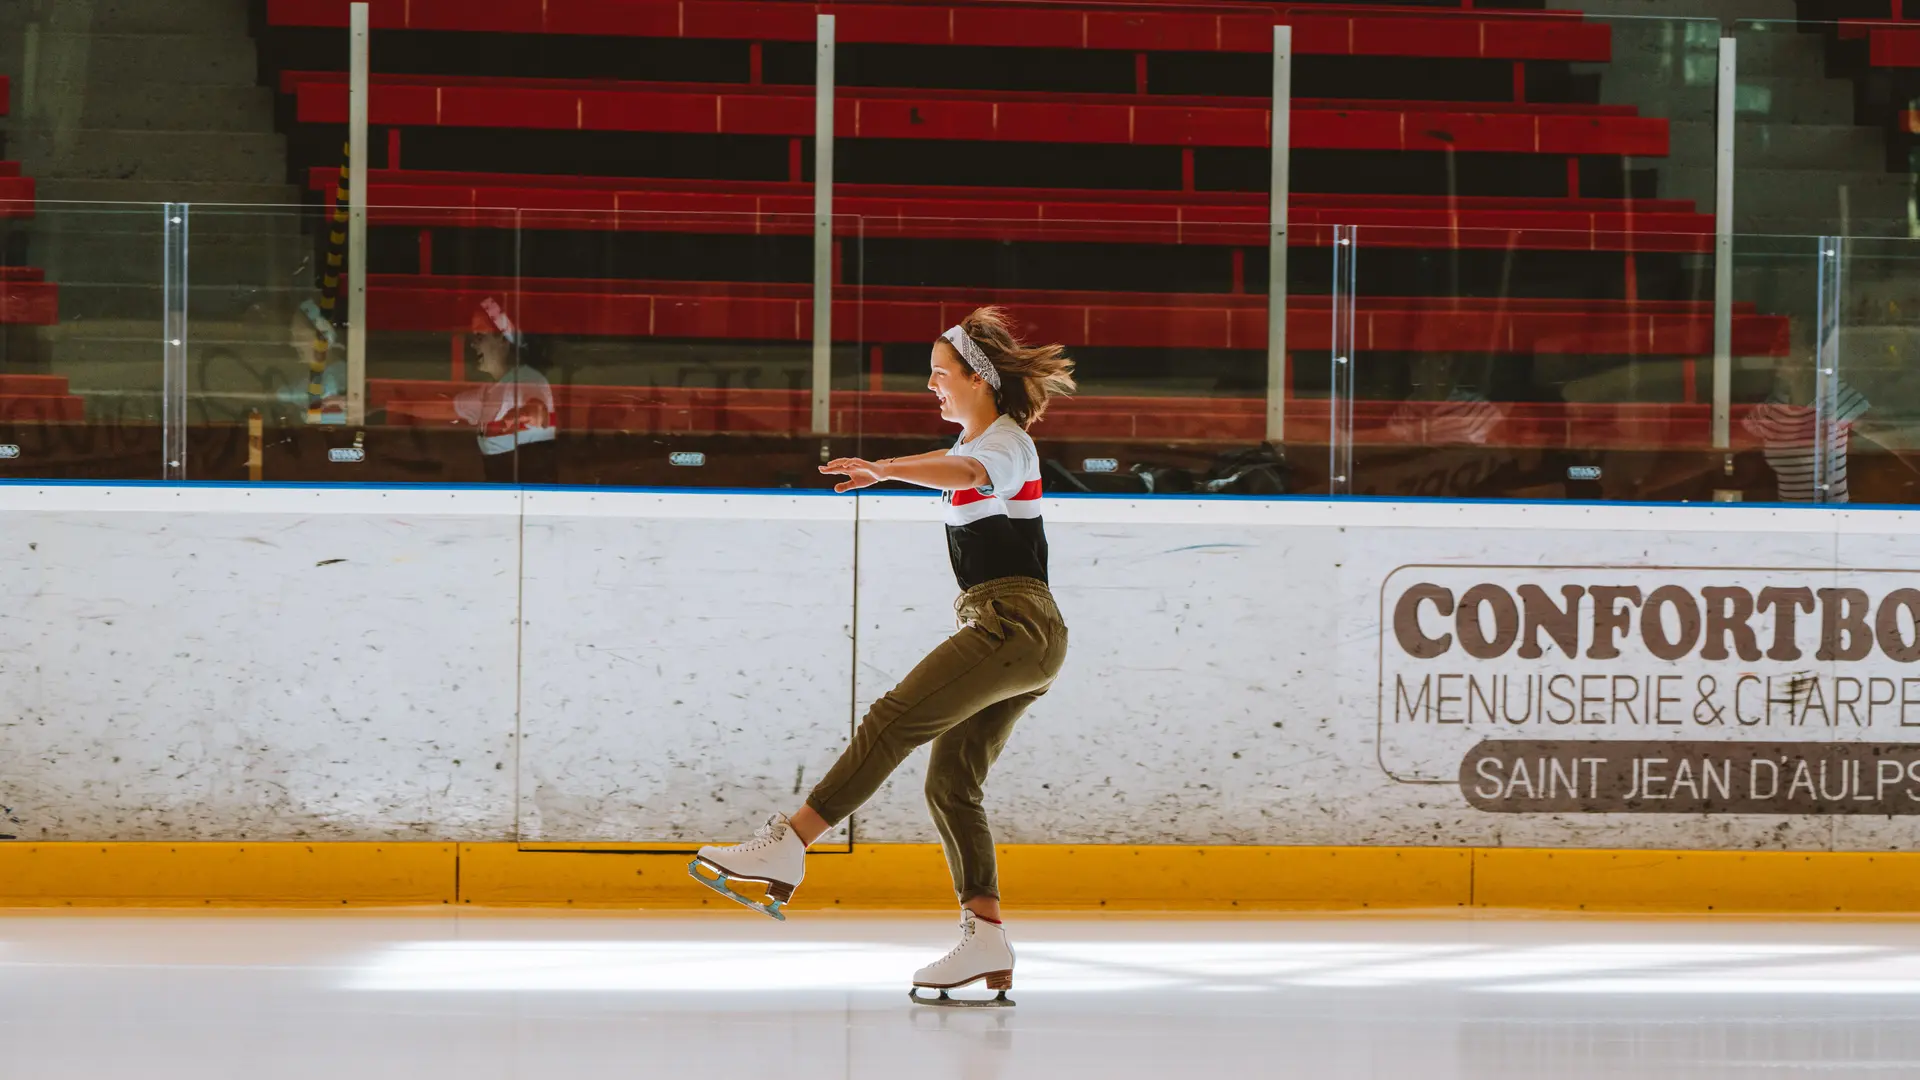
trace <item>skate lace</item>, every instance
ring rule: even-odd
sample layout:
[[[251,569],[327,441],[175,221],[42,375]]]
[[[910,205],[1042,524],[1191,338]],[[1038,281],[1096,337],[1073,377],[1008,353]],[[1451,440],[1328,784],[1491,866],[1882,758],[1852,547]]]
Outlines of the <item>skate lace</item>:
[[[786,825],[779,814],[769,816],[767,821],[755,830],[754,838],[738,846],[741,851],[756,851],[777,843],[783,838]]]
[[[961,922],[961,941],[937,963],[945,963],[959,954],[966,946],[976,931],[976,925],[972,919],[963,918]]]

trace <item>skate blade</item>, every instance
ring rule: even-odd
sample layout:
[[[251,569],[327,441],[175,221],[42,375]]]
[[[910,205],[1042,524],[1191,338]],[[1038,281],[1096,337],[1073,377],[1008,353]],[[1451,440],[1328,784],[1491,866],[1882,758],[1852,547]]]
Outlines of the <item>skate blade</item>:
[[[728,878],[722,873],[716,878],[708,878],[699,872],[699,868],[704,865],[697,857],[688,864],[689,875],[708,888],[737,903],[779,921],[786,921],[780,909],[784,906],[782,901],[770,900],[764,904],[734,891],[728,886]],[[720,873],[709,864],[708,868]]]
[[[997,991],[995,997],[990,999],[955,998],[950,996],[947,990],[937,990],[938,997],[930,998],[920,996],[921,987],[911,987],[909,991],[909,997],[914,1003],[933,1007],[956,1008],[1002,1008],[1016,1006],[1016,1002],[1007,997],[1008,991]]]

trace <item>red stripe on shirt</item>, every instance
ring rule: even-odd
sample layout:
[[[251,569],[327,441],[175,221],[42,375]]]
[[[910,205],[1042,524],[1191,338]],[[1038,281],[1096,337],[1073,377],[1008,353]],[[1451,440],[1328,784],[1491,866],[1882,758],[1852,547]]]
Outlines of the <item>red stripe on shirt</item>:
[[[551,426],[550,412],[544,402],[536,398],[508,411],[484,426],[484,434],[489,437],[503,436]]]
[[[965,489],[951,492],[951,504],[957,506],[963,506],[993,498],[994,496],[982,493],[976,489]],[[1042,482],[1038,479],[1027,482],[1009,501],[1028,501],[1037,500],[1042,497]]]

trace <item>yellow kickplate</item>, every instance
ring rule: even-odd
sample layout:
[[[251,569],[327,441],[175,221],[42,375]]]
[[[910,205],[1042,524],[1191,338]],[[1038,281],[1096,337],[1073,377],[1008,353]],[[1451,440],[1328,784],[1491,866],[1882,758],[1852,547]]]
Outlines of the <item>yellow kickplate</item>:
[[[512,843],[460,844],[462,902],[477,905],[534,905],[665,909],[734,908],[727,900],[688,878],[687,869],[694,853],[631,854],[594,850],[573,851],[527,850]],[[803,911],[844,906],[876,909],[951,908],[953,898],[944,859],[938,845],[887,845],[860,845],[852,854],[818,853],[807,858],[806,877],[787,910]],[[759,896],[759,886],[740,882],[739,891]]]
[[[1001,893],[1018,907],[1087,910],[1169,910],[1423,908],[1464,906],[1470,902],[1471,861],[1467,849],[1412,849],[1011,845],[999,847]],[[592,851],[529,851],[512,844],[462,844],[461,849],[461,899],[471,904],[667,908],[731,907],[726,900],[687,878],[689,854],[631,855]],[[955,900],[943,855],[938,845],[861,844],[850,854],[819,853],[808,857],[806,876],[787,909],[949,909]],[[757,887],[742,882],[738,889],[753,893]]]
[[[1888,914],[1920,911],[1920,853],[1479,849],[1475,850],[1474,901],[1477,907],[1660,913],[1825,913]]]
[[[52,843],[0,842],[0,906],[396,905],[449,904],[456,898],[457,844],[422,842],[372,843],[340,842],[306,843],[172,843],[164,842]]]
[[[1721,852],[1515,849],[1012,845],[1000,847],[1000,884],[1007,902],[1020,909],[1159,911],[1437,909],[1464,907],[1656,913],[1920,913],[1920,853]],[[0,906],[380,906],[452,904],[682,910],[733,906],[686,876],[689,852],[635,854],[619,850],[533,850],[511,843],[58,843],[0,842]],[[946,909],[954,900],[942,852],[936,845],[881,844],[813,854],[789,911],[850,908],[880,910]]]

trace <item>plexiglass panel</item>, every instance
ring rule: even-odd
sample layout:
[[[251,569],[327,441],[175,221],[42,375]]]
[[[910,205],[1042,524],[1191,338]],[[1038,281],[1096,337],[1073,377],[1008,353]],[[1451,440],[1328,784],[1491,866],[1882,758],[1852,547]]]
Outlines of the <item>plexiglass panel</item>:
[[[1716,497],[1729,448],[1717,445],[1713,420],[1714,312],[1711,219],[1676,208],[1646,213],[1588,211],[1584,228],[1360,227],[1355,232],[1353,373],[1350,430],[1353,495],[1699,501]],[[1732,348],[1736,359],[1785,355],[1789,319],[1746,302],[1731,311]],[[1567,223],[1565,210],[1541,216],[1547,226]],[[1810,247],[1799,265],[1813,269]]]
[[[162,205],[0,202],[0,478],[134,480],[157,480],[165,476],[162,422],[165,250],[169,225]]]
[[[1920,497],[1920,389],[1913,375],[1920,348],[1920,240],[1860,238],[1827,240],[1824,250],[1833,252],[1828,280],[1837,293],[1830,308],[1831,332],[1813,380],[1827,431],[1827,502],[1914,504]]]
[[[859,221],[835,219],[830,264],[833,323],[822,411],[816,415],[813,337],[813,219],[806,214],[644,213],[527,210],[520,215],[520,278],[513,318],[528,334],[558,409],[559,455],[554,475],[536,481],[523,464],[521,482],[649,489],[606,505],[586,490],[527,489],[521,586],[523,613],[518,822],[523,843],[561,847],[600,843],[667,847],[750,829],[769,808],[792,807],[847,738],[852,722],[855,499],[833,495],[817,467],[830,456],[860,452],[866,372],[855,368],[863,332]],[[732,500],[714,489],[752,489],[764,497]]]

